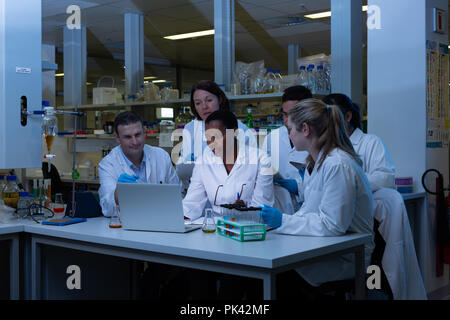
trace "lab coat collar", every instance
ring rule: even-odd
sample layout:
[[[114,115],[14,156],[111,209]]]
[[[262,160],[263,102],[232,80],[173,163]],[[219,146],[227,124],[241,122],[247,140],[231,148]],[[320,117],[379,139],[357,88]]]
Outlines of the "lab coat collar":
[[[123,151],[120,145],[120,151],[127,166],[131,168],[136,167],[126,156]],[[143,153],[143,157],[141,163],[141,165],[146,162],[146,157],[145,146],[144,144]]]
[[[240,146],[238,149],[238,154],[234,165],[229,175],[228,175],[224,164],[221,158],[217,157],[211,150],[209,147],[204,150],[203,156],[204,164],[211,165],[218,165],[222,168],[217,170],[223,171],[224,177],[231,176],[235,171],[239,169],[239,167],[249,162],[249,159],[253,159],[250,156],[252,152],[257,152],[257,150],[252,150],[247,146]],[[246,156],[246,150],[248,150],[248,154]]]
[[[363,137],[364,133],[358,128],[356,128],[350,137],[350,140],[353,145],[358,145],[361,141]]]
[[[125,173],[129,175],[134,175],[134,171],[132,170],[132,166],[134,166],[134,165],[125,155],[120,145],[119,146],[119,150],[122,155],[123,156],[119,158],[122,164],[122,168],[123,167],[127,168]],[[148,152],[146,150],[147,145],[144,144],[143,151],[143,157],[141,163],[141,164],[145,163],[146,171],[146,177],[147,181],[150,176],[151,172],[151,166],[147,165],[147,161],[146,160],[148,156]]]

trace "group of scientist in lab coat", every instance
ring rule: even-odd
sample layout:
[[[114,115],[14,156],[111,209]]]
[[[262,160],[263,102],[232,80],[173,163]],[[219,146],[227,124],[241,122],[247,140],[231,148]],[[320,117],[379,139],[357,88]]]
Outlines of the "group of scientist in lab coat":
[[[196,119],[187,124],[183,131],[183,144],[175,170],[169,156],[164,150],[145,144],[145,136],[140,118],[132,112],[124,112],[115,118],[114,135],[119,145],[100,162],[99,171],[101,186],[99,192],[104,216],[110,216],[118,202],[116,187],[117,182],[139,183],[165,183],[182,185],[184,215],[186,219],[194,220],[200,218],[206,205],[219,214],[221,204],[241,203],[253,207],[262,207],[261,216],[265,223],[281,234],[315,236],[338,236],[353,232],[373,234],[373,219],[377,217],[377,210],[382,211],[387,206],[377,205],[377,201],[390,202],[384,198],[374,200],[377,191],[394,187],[395,168],[382,141],[377,136],[365,134],[361,131],[359,109],[347,96],[340,94],[329,95],[322,101],[312,98],[311,92],[305,87],[297,86],[286,89],[282,98],[283,126],[271,132],[266,138],[261,149],[257,148],[256,135],[230,112],[230,104],[225,94],[214,82],[203,80],[194,85],[191,92],[191,110]],[[353,255],[349,255],[296,269],[297,273],[312,286],[318,286],[325,282],[347,279],[354,277]],[[419,271],[418,278],[411,277],[408,286],[415,288],[405,292],[405,285],[400,288],[391,288],[395,298],[426,299]],[[371,241],[365,245],[365,264],[369,265],[375,242]],[[417,259],[410,254],[404,261],[417,264]],[[403,271],[392,267],[394,277]],[[411,252],[412,242],[403,251]]]

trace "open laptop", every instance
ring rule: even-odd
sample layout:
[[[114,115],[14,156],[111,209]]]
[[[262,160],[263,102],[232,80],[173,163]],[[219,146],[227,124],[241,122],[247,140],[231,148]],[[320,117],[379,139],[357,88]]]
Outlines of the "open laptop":
[[[196,225],[185,225],[182,205],[181,190],[179,185],[175,184],[148,184],[118,183],[117,186],[120,209],[120,217],[123,229],[145,231],[153,231],[183,233],[198,229],[202,226]]]

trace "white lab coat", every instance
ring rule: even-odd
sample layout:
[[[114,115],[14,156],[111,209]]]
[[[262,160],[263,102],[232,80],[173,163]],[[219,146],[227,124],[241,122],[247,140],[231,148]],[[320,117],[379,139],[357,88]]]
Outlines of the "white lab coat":
[[[186,124],[182,132],[183,141],[180,158],[176,166],[176,171],[179,178],[182,183],[183,195],[187,192],[194,167],[194,163],[191,160],[191,154],[194,154],[194,158],[197,163],[202,156],[204,151],[204,150],[208,148],[205,133],[205,121],[196,119]],[[248,136],[242,136],[246,141],[246,145],[251,145],[252,147],[256,147],[256,139],[253,134],[245,124],[238,120],[238,128]]]
[[[308,152],[304,151],[297,151],[290,143],[289,134],[285,125],[272,131],[266,138],[263,144],[263,151],[266,151],[274,169],[281,174],[284,179],[292,179],[296,181],[300,192],[302,189],[303,180],[301,177],[297,168],[293,166],[290,162],[306,163]],[[288,214],[292,214],[298,210],[303,199],[303,195],[301,191],[298,196],[291,195],[289,191],[278,185],[274,186],[275,207],[284,213]]]
[[[237,159],[229,175],[227,173],[224,165],[222,159],[215,156],[209,148],[204,151],[203,163],[197,163],[194,168],[189,188],[183,202],[184,215],[192,220],[199,218],[202,214],[208,199],[215,213],[220,216],[223,212],[220,204],[233,204],[237,199],[237,193],[241,193],[241,188],[245,183],[240,199],[244,201],[248,206],[273,206],[273,181],[272,172],[270,168],[270,163],[265,155],[261,153],[255,148],[239,148]],[[214,205],[216,190],[217,192],[216,205]],[[224,186],[219,188],[220,184]]]
[[[119,176],[122,174],[135,175],[133,171],[127,164],[121,151],[121,147],[117,146],[100,162],[98,171],[99,171],[100,184],[99,194],[102,211],[105,216],[111,216],[115,205],[114,194]],[[170,157],[166,151],[160,148],[147,145],[144,145],[144,150],[146,166],[146,173],[147,183],[179,184],[180,183],[172,164]]]
[[[395,300],[426,300],[427,296],[417,258],[412,233],[410,227],[407,213],[402,196],[394,189],[383,188],[374,193],[374,209],[375,217],[380,223],[378,230],[386,243],[385,249],[382,259],[382,266],[392,291]]]
[[[414,299],[412,300],[426,299],[426,294],[415,251],[414,242],[410,228],[407,214],[402,197],[397,191],[393,190],[395,186],[395,169],[388,151],[382,141],[377,136],[363,133],[360,129],[356,129],[350,137],[355,150],[363,162],[363,169],[367,176],[374,194],[374,218],[380,222],[379,231],[385,241],[386,245],[382,259],[382,264],[395,299],[403,300]]]
[[[304,201],[300,210],[293,215],[282,214],[282,225],[275,232],[284,234],[310,236],[340,236],[350,232],[373,234],[373,203],[372,194],[367,178],[356,161],[343,151],[335,148],[327,157],[318,171],[317,164],[310,174],[306,169],[304,185]],[[325,282],[348,279],[354,277],[354,255],[350,254],[343,257],[332,258],[324,262],[319,262],[296,269],[300,275],[312,285],[317,286]],[[366,268],[370,263],[374,244],[373,239],[365,245],[365,260]],[[323,153],[319,152],[319,159]]]
[[[363,170],[366,174],[371,186],[372,192],[376,192],[380,188],[395,188],[395,168],[389,153],[380,138],[374,135],[368,134],[364,134],[361,130],[357,128],[350,137],[350,139],[356,152],[360,157],[363,162]]]

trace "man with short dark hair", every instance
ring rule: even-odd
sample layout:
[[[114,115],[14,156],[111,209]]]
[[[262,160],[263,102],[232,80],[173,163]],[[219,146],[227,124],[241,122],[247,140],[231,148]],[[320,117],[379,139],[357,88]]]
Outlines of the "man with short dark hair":
[[[179,184],[179,180],[173,167],[171,161],[169,154],[164,150],[160,148],[151,146],[145,144],[145,134],[142,123],[142,119],[135,113],[131,111],[127,111],[119,114],[114,121],[114,137],[119,146],[115,147],[99,164],[99,174],[101,186],[99,190],[100,202],[104,216],[111,216],[115,207],[118,203],[118,200],[116,188],[117,182],[134,183],[150,183]]]
[[[300,170],[290,163],[304,163],[309,153],[296,151],[289,138],[289,133],[287,127],[288,112],[299,102],[312,97],[311,91],[307,88],[303,86],[295,86],[285,89],[282,98],[282,110],[284,126],[272,131],[266,138],[263,145],[263,151],[266,151],[274,169],[279,171],[274,173],[274,183],[275,207],[285,213],[292,214],[298,210],[303,197],[299,191],[299,186],[303,181]]]

